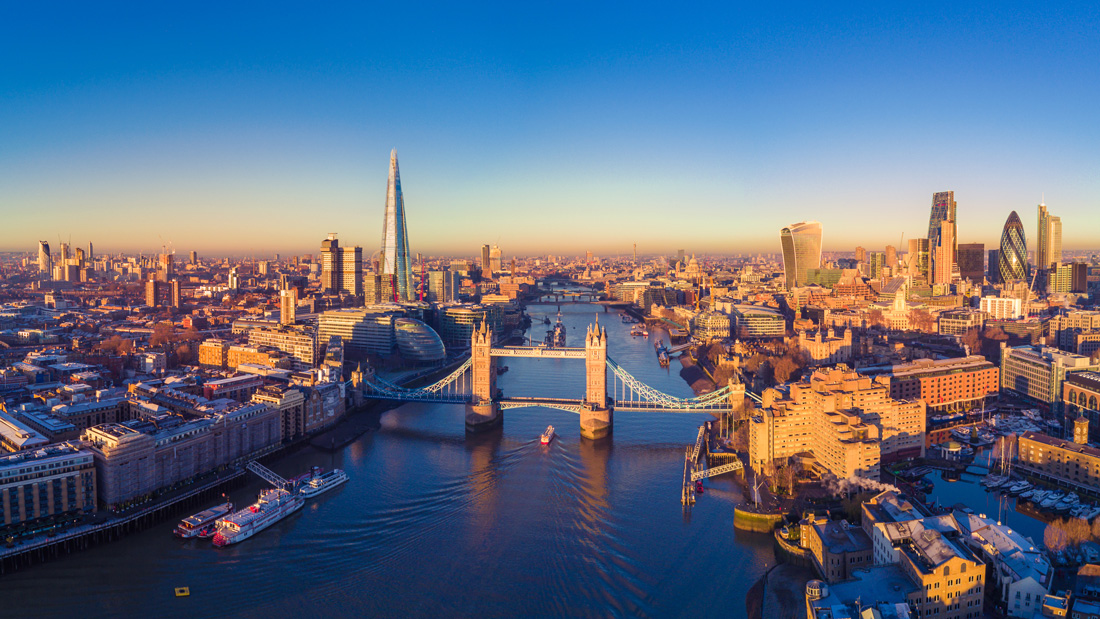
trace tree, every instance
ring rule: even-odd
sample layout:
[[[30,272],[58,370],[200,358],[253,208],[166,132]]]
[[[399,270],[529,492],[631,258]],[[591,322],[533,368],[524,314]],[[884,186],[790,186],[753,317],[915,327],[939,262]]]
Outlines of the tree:
[[[1055,521],[1048,524],[1044,531],[1044,545],[1052,551],[1056,552],[1065,549],[1068,543],[1066,532],[1058,525],[1059,521]]]
[[[963,344],[967,346],[971,354],[976,354],[980,352],[980,347],[982,340],[979,329],[975,327],[969,329],[962,335],[961,340]]]
[[[789,381],[792,375],[799,369],[789,357],[785,356],[776,363],[774,371],[774,376],[777,383],[785,383]]]
[[[910,328],[924,332],[930,332],[934,331],[935,323],[934,317],[927,310],[921,309],[914,309],[909,312],[909,318]]]
[[[867,321],[870,326],[884,326],[886,321],[882,310],[876,308],[867,312]]]
[[[1089,525],[1085,520],[1078,518],[1071,518],[1064,521],[1062,526],[1066,532],[1068,544],[1076,546],[1091,539],[1091,529]]]
[[[164,346],[174,340],[174,325],[169,322],[160,322],[154,325],[153,333],[150,338],[150,346]]]

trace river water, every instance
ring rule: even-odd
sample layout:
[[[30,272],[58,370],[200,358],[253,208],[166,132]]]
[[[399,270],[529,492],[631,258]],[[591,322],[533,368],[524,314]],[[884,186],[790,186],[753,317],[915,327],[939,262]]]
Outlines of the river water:
[[[381,427],[334,454],[307,448],[270,466],[285,477],[300,474],[313,465],[344,468],[352,479],[345,485],[308,503],[303,510],[240,544],[220,550],[203,541],[180,542],[170,535],[175,522],[167,522],[129,537],[0,578],[0,617],[94,617],[146,615],[174,617],[409,616],[743,616],[748,588],[775,559],[770,536],[735,531],[732,511],[741,494],[731,479],[715,478],[687,516],[679,501],[684,450],[709,414],[615,413],[613,436],[599,443],[581,439],[575,414],[538,407],[507,411],[500,431],[466,436],[462,405],[408,404],[382,414]],[[632,338],[616,312],[604,314],[601,305],[561,305],[569,346],[583,346],[585,329],[597,316],[610,335],[609,355],[639,379],[664,392],[681,397],[692,395],[673,362],[671,371],[658,366],[651,339]],[[505,394],[583,398],[582,360],[505,359],[509,369],[497,382]],[[535,339],[543,336],[542,316],[555,316],[557,305],[531,305]],[[257,479],[230,496],[238,506],[250,503],[262,485]],[[548,423],[557,427],[558,438],[547,447],[537,441]],[[173,587],[189,586],[191,597],[174,598]]]

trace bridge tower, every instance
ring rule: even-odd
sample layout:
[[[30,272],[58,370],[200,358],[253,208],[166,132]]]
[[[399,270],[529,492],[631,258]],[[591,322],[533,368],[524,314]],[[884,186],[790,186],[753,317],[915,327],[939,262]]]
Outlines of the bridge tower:
[[[599,327],[598,318],[596,324],[588,327],[585,343],[586,385],[586,396],[580,412],[580,427],[582,436],[591,439],[605,438],[612,430],[613,418],[613,410],[608,401],[607,394],[607,337],[606,330]]]
[[[496,374],[494,360],[491,353],[492,341],[492,332],[487,325],[487,321],[483,321],[478,329],[473,330],[471,344],[472,402],[466,406],[466,427],[468,431],[475,431],[491,427],[501,422],[502,416],[499,405],[495,400],[496,392]]]

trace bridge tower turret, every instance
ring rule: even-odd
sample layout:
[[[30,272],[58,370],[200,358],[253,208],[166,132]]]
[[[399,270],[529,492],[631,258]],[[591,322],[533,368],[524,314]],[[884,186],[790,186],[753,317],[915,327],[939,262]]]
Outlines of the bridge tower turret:
[[[585,401],[581,408],[580,419],[581,433],[583,437],[594,439],[606,437],[612,431],[613,417],[613,410],[609,403],[607,395],[607,347],[608,341],[606,331],[599,326],[597,317],[596,325],[590,325],[587,330],[585,342],[586,386],[586,394]]]
[[[496,401],[496,377],[495,364],[492,355],[492,331],[488,328],[487,321],[483,321],[479,327],[472,332],[471,344],[472,402],[466,407],[466,427],[468,431],[475,431],[492,427],[502,421],[502,414]]]

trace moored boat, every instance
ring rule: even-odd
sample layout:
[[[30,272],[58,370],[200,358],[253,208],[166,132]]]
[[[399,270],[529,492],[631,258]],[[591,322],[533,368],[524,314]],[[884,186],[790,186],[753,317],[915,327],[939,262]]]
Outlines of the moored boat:
[[[217,533],[213,539],[213,546],[222,547],[243,541],[272,525],[300,509],[304,504],[304,500],[300,495],[281,489],[268,489],[261,493],[257,502],[247,508],[224,517],[220,520]]]
[[[185,539],[196,537],[205,538],[201,535],[207,528],[212,528],[218,519],[230,513],[233,509],[233,503],[227,502],[188,517],[182,520],[173,531],[175,536]]]
[[[342,469],[335,469],[322,473],[318,467],[315,467],[311,477],[302,481],[301,485],[298,492],[303,498],[313,498],[338,486],[349,480],[348,476]]]

